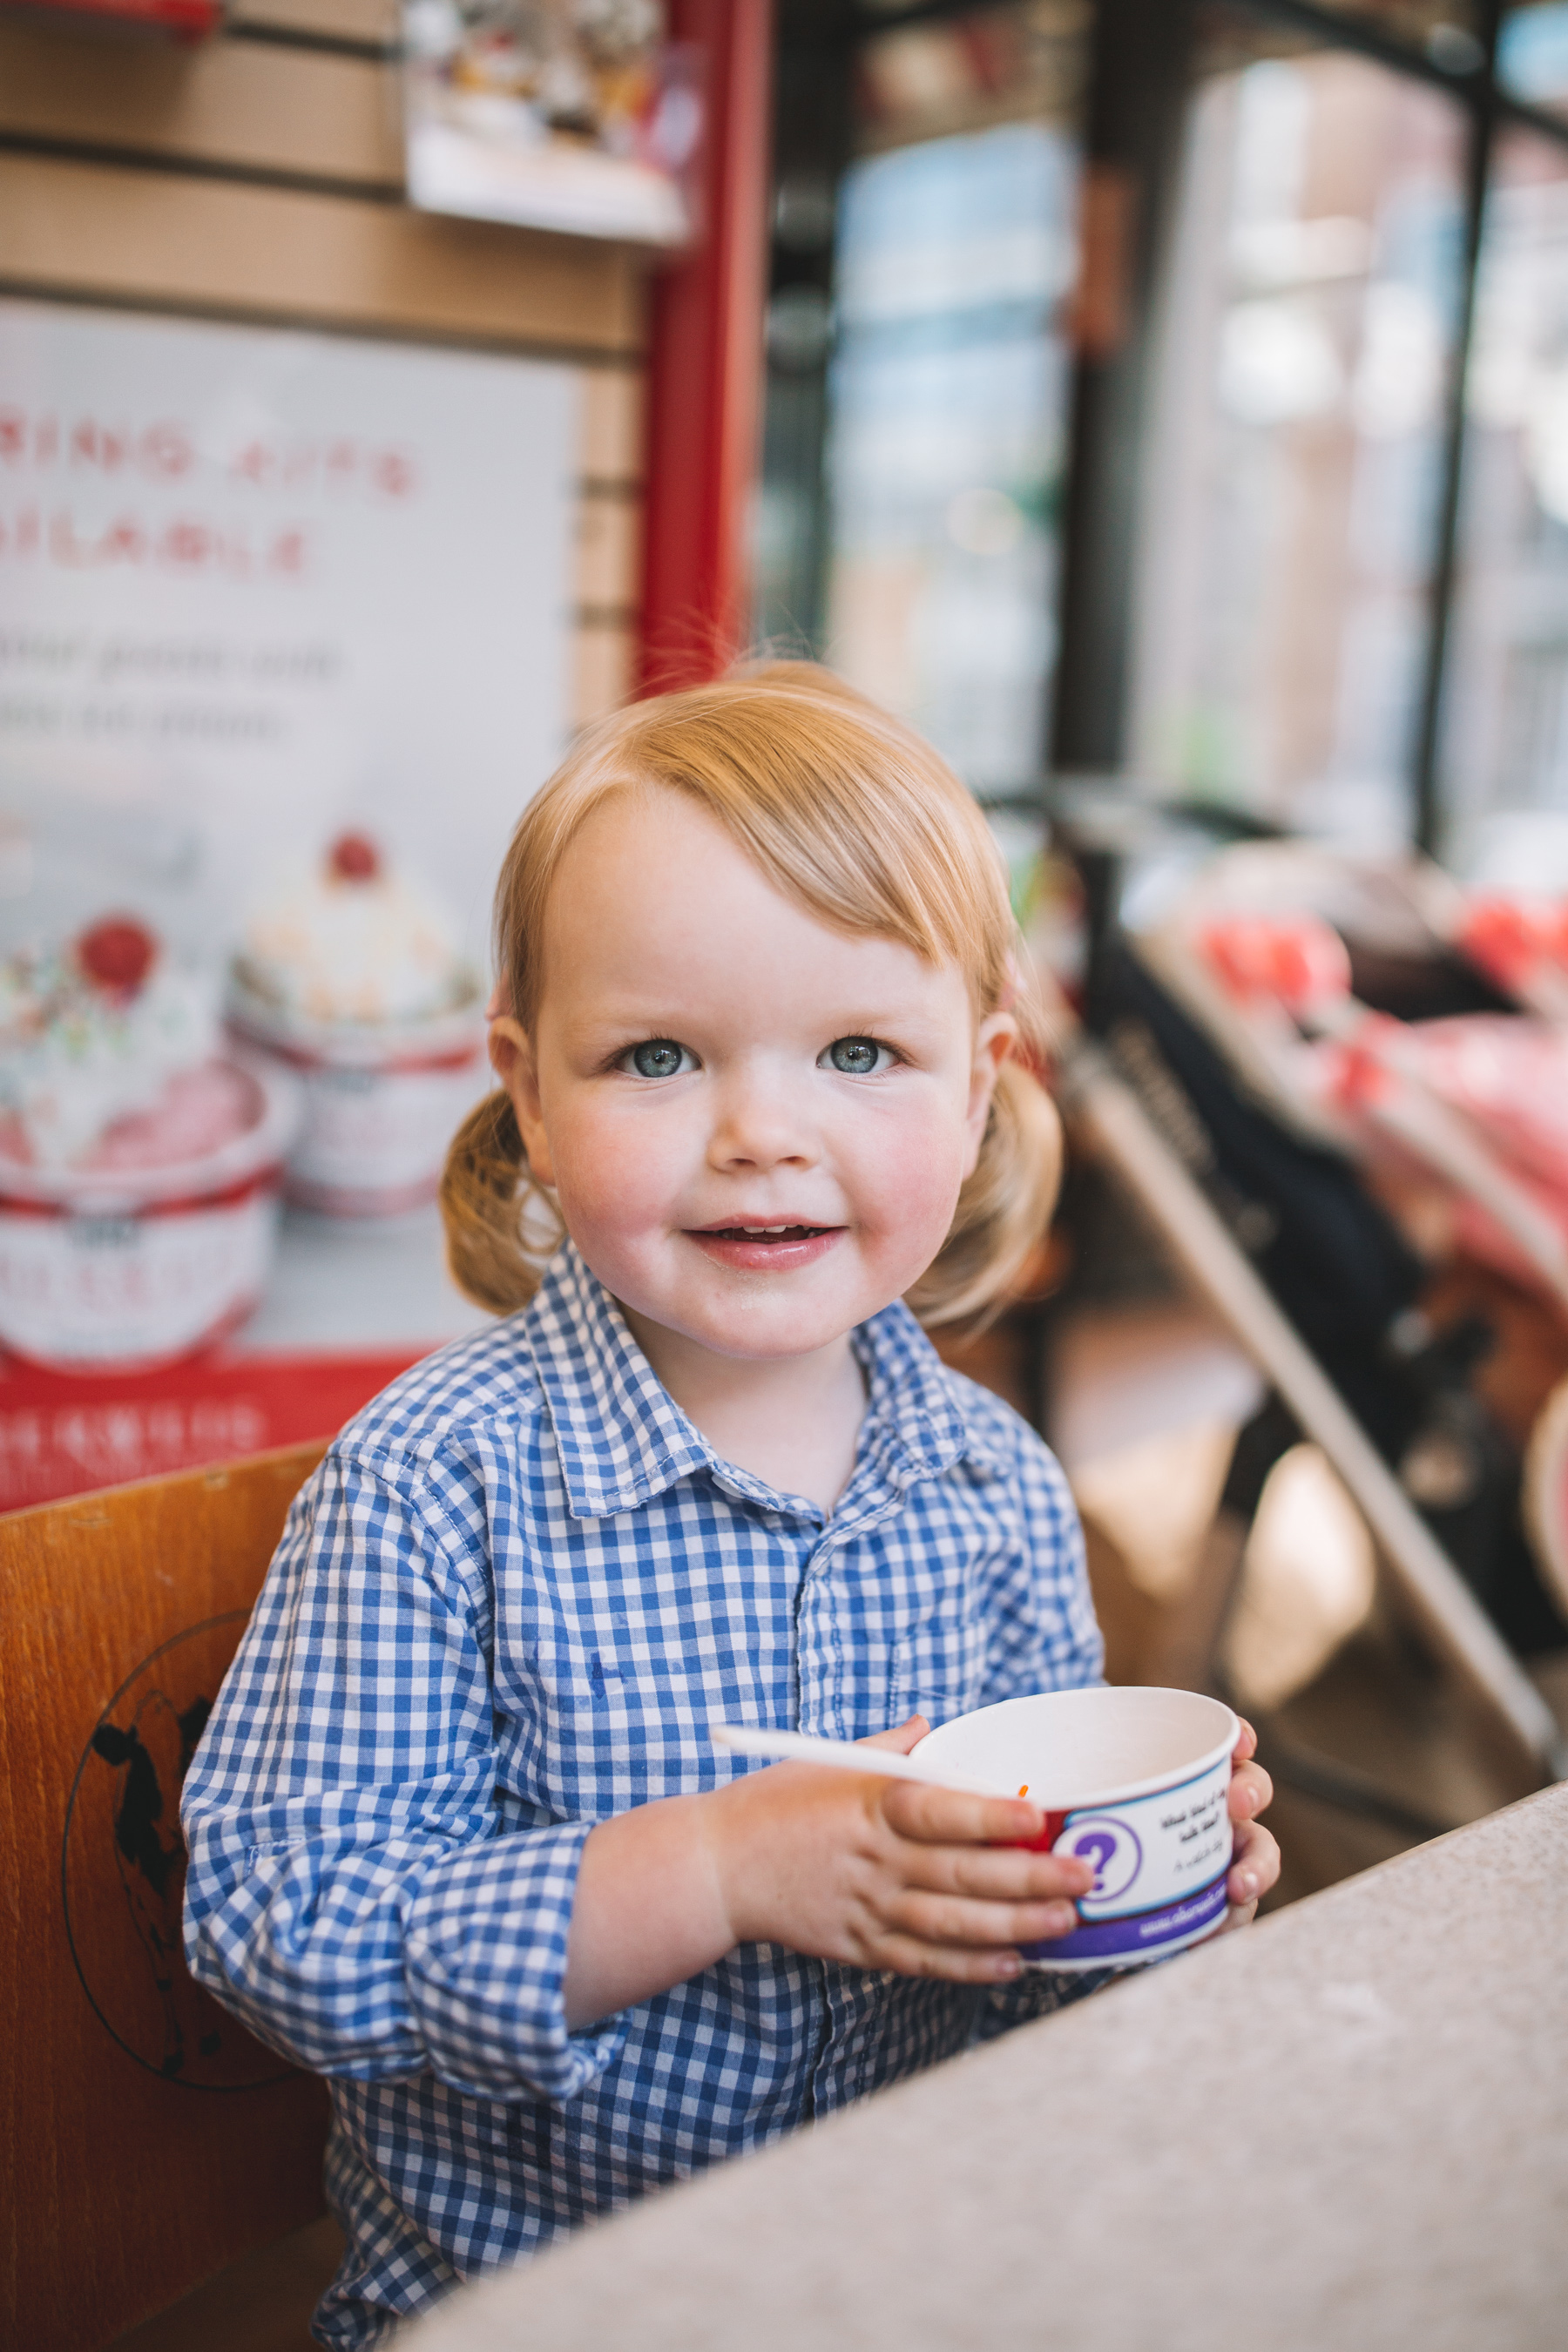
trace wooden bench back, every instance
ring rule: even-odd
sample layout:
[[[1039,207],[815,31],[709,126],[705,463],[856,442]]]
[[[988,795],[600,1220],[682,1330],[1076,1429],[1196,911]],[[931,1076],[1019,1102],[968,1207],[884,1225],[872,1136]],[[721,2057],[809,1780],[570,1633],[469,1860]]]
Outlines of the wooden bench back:
[[[176,1818],[180,1781],[257,1595],[291,1499],[325,1449],[319,1444],[58,1503],[0,1517],[0,1828],[6,1888],[0,1905],[0,2243],[8,2241],[0,2284],[0,2340],[34,2352],[93,2352],[238,2257],[303,2224],[321,2210],[320,2162],[327,2114],[324,2088],[258,2044],[189,1979],[179,1947],[185,1856]]]

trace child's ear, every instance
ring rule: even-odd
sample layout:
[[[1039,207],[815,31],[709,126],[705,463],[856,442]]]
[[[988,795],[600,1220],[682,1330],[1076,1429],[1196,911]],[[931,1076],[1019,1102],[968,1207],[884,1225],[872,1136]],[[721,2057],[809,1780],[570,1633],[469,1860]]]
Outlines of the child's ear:
[[[1018,1034],[1016,1020],[1008,1013],[997,1012],[983,1022],[976,1032],[966,1118],[969,1133],[969,1148],[965,1175],[972,1173],[976,1163],[998,1076],[1015,1044]]]
[[[508,1013],[491,1019],[489,1033],[489,1053],[490,1063],[511,1101],[528,1160],[529,1172],[536,1181],[546,1186],[553,1185],[553,1171],[542,1119],[536,1061],[532,1042],[520,1024]]]

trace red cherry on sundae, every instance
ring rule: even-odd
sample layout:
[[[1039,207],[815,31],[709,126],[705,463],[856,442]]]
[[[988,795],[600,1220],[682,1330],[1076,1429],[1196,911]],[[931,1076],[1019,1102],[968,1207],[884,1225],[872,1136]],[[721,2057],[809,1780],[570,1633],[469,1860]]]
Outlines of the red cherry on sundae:
[[[355,883],[366,883],[377,879],[381,869],[381,856],[375,844],[361,833],[347,833],[339,837],[329,851],[328,861],[329,871],[334,879]]]
[[[138,991],[149,976],[160,952],[157,940],[141,922],[128,916],[107,916],[82,934],[76,944],[76,959],[84,975],[99,988],[114,994],[130,995]]]

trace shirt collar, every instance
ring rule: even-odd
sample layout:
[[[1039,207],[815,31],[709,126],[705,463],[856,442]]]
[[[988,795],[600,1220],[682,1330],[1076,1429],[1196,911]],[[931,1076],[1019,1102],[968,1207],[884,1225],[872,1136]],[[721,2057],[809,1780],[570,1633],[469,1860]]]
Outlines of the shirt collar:
[[[557,1252],[524,1318],[524,1332],[550,1416],[573,1517],[595,1517],[635,1508],[699,1469],[708,1469],[728,1488],[776,1508],[782,1497],[750,1475],[720,1457],[670,1396],[640,1350],[615,1302],[569,1241]],[[944,1471],[967,1454],[982,1467],[994,1467],[992,1454],[961,1412],[960,1393],[914,1317],[900,1300],[857,1328],[851,1341],[868,1381],[868,1410],[854,1486],[868,1467],[896,1488]]]
[[[614,1301],[568,1241],[554,1255],[524,1319],[524,1329],[550,1416],[574,1517],[598,1517],[635,1507],[698,1468],[716,1463],[715,1454],[665,1389],[637,1346]]]
[[[879,1444],[890,1471],[905,1484],[910,1478],[940,1475],[973,1448],[973,1440],[960,1405],[958,1390],[912,1312],[900,1299],[856,1329],[850,1340],[867,1378],[868,1409],[862,1444]]]

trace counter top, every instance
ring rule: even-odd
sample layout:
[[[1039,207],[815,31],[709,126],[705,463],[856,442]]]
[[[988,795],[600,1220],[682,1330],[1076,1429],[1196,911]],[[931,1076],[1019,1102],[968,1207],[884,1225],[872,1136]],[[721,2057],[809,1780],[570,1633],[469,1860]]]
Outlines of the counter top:
[[[1568,1786],[1548,1790],[973,2053],[595,2228],[534,2263],[459,2292],[407,2336],[414,2352],[973,2352],[1037,2346],[1095,2352],[1562,2352],[1568,2344]]]

